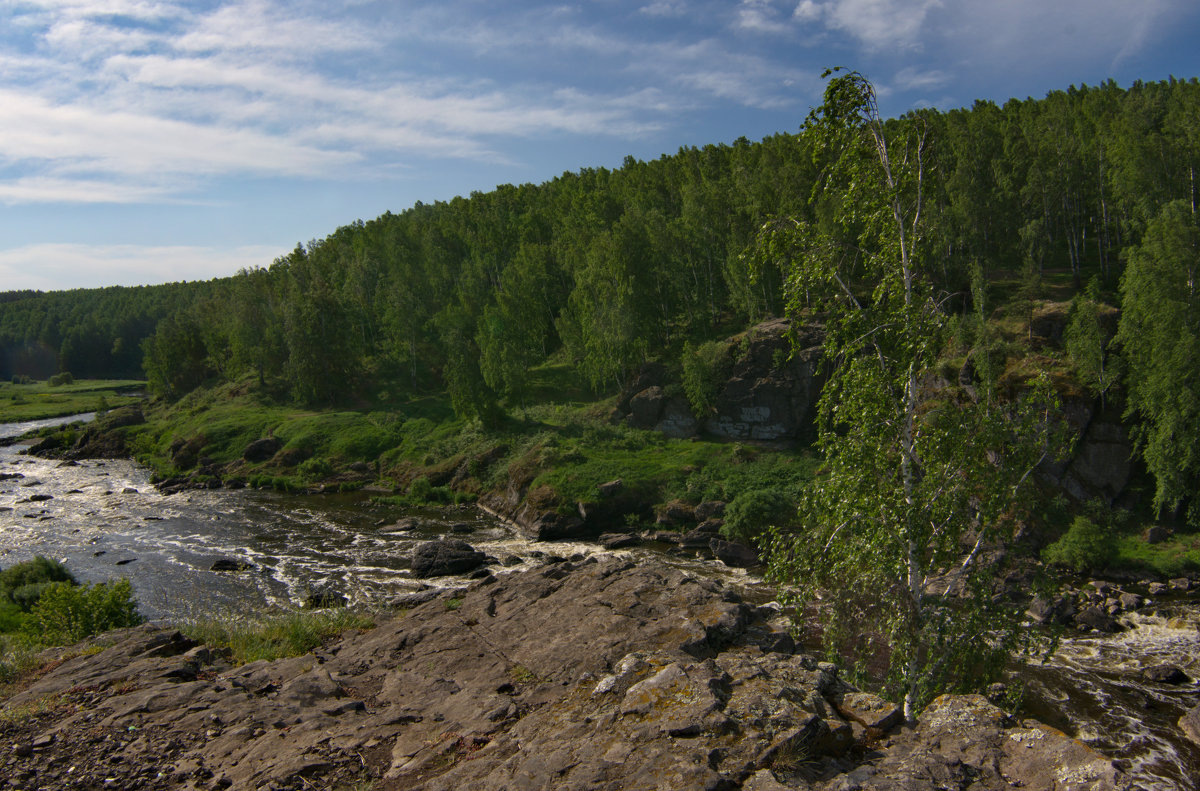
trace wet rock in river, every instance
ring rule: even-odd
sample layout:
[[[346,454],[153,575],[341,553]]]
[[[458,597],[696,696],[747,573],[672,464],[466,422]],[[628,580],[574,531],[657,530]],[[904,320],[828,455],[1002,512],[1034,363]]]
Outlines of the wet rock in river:
[[[1118,598],[1121,609],[1129,611],[1136,610],[1144,606],[1145,602],[1144,598],[1137,594],[1133,593],[1122,593]]]
[[[715,538],[710,540],[709,547],[715,557],[728,566],[738,568],[749,568],[759,565],[759,554],[754,548],[743,544]]]
[[[635,535],[618,533],[606,533],[599,536],[597,540],[599,544],[608,550],[613,550],[635,546],[641,544],[641,539]]]
[[[1088,607],[1079,612],[1075,617],[1075,625],[1081,629],[1088,629],[1108,633],[1120,631],[1120,627],[1113,616],[1099,607]]]
[[[1176,685],[1187,683],[1190,679],[1186,673],[1176,665],[1165,663],[1147,667],[1142,670],[1142,676],[1149,681],[1157,683]]]
[[[255,568],[254,564],[238,559],[226,558],[222,558],[213,562],[210,567],[210,571],[219,572],[237,572],[250,570]]]
[[[321,609],[347,606],[349,600],[344,594],[331,588],[318,588],[309,592],[303,601],[303,607],[307,609]]]
[[[420,545],[414,550],[411,567],[413,576],[420,578],[465,574],[486,564],[487,556],[464,541],[456,539],[445,539],[427,542]]]
[[[1031,601],[1026,612],[1035,622],[1042,624],[1057,624],[1061,625],[1069,623],[1075,614],[1075,607],[1071,600],[1063,596],[1049,597],[1038,596]]]

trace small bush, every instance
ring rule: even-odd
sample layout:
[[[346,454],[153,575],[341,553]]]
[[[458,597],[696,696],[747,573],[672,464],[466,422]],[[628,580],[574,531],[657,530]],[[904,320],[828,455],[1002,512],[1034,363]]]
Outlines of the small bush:
[[[28,561],[18,563],[5,570],[0,572],[0,601],[5,600],[17,605],[25,612],[29,612],[37,601],[41,594],[50,583],[67,583],[73,586],[77,582],[63,564],[39,555]]]
[[[69,372],[61,372],[50,377],[48,381],[49,386],[54,387],[74,384],[74,376]]]
[[[299,467],[299,472],[308,479],[317,479],[326,477],[332,475],[334,471],[330,462],[324,458],[320,457],[312,457],[301,463]]]
[[[727,539],[747,543],[754,543],[770,526],[783,526],[795,522],[797,504],[780,489],[760,489],[742,492],[730,502],[726,510],[721,532]]]
[[[1112,562],[1116,555],[1118,547],[1116,539],[1109,530],[1082,516],[1077,516],[1068,530],[1061,538],[1043,549],[1042,558],[1044,562],[1069,569],[1077,573],[1083,573],[1104,568]]]
[[[699,415],[707,414],[714,408],[717,397],[732,364],[727,343],[719,341],[713,341],[694,346],[689,343],[685,344],[681,362],[683,386],[693,410]]]
[[[64,582],[53,583],[46,588],[31,611],[34,636],[46,644],[69,644],[106,630],[137,625],[143,620],[138,614],[132,594],[132,587],[127,578],[106,583],[79,586]]]

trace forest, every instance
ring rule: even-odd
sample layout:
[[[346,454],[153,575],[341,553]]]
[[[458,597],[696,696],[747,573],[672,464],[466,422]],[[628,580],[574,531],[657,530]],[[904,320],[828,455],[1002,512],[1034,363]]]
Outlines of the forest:
[[[677,365],[699,345],[783,312],[788,300],[784,262],[751,253],[776,217],[831,230],[845,222],[835,200],[821,198],[830,152],[805,132],[680,150],[647,163],[628,157],[620,169],[586,168],[538,185],[509,186],[350,223],[263,266],[220,280],[149,287],[0,294],[0,375],[44,377],[65,370],[77,377],[146,377],[155,394],[174,400],[201,386],[246,379],[280,402],[365,409],[416,394],[447,392],[457,414],[493,423],[522,408],[530,396],[530,370],[548,361],[571,364],[597,394],[617,390],[649,358]],[[921,141],[923,232],[912,244],[949,309],[967,318],[981,307],[980,280],[1006,300],[1039,298],[1051,284],[1065,284],[1094,325],[1091,335],[1079,330],[1073,358],[1100,393],[1111,388],[1118,345],[1128,376],[1128,408],[1142,419],[1138,444],[1172,504],[1200,471],[1200,460],[1170,449],[1200,436],[1200,408],[1171,397],[1200,357],[1196,290],[1200,83],[1195,78],[1119,86],[1112,82],[943,112],[922,109],[885,122],[889,137]],[[1122,331],[1097,322],[1102,302],[1122,309]],[[905,161],[919,152],[900,150],[893,155]]]

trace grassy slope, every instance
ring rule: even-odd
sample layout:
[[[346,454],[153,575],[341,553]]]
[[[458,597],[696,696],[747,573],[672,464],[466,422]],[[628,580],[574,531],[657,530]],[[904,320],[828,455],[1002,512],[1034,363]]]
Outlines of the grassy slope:
[[[0,383],[0,422],[11,422],[46,419],[88,412],[135,403],[140,400],[140,396],[131,395],[130,391],[143,389],[146,382],[131,380],[81,380],[69,385],[51,386],[45,381],[26,384]]]
[[[430,397],[375,406],[372,410],[319,412],[269,401],[244,384],[195,392],[174,405],[157,404],[148,411],[148,424],[135,430],[132,441],[137,457],[163,479],[190,472],[174,462],[171,448],[187,443],[197,456],[225,466],[225,476],[234,475],[253,485],[294,489],[338,479],[356,462],[367,463],[376,485],[405,495],[417,481],[420,489],[443,487],[458,473],[455,488],[469,496],[506,489],[511,481],[526,487],[541,507],[569,509],[577,502],[596,499],[598,485],[618,478],[647,505],[679,499],[695,503],[707,499],[731,499],[742,490],[769,487],[793,490],[811,476],[816,466],[809,453],[780,451],[709,440],[674,440],[656,433],[613,425],[606,419],[612,400],[592,400],[571,381],[571,372],[563,366],[548,365],[533,371],[537,404],[514,412],[502,425],[491,429],[455,417],[445,398]],[[240,460],[248,443],[265,436],[276,436],[285,448],[273,461],[253,464]],[[445,489],[433,493],[445,499]]]

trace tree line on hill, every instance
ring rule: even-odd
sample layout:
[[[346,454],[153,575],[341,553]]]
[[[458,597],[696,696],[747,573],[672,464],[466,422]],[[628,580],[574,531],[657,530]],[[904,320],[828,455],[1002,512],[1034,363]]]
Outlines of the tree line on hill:
[[[784,271],[767,257],[746,254],[769,219],[784,216],[820,228],[846,225],[838,200],[817,200],[831,153],[808,133],[692,148],[648,162],[628,158],[620,169],[587,168],[538,185],[507,186],[349,224],[266,265],[211,282],[43,293],[13,292],[0,296],[0,375],[47,375],[52,367],[82,376],[130,376],[142,370],[156,393],[174,399],[203,384],[251,377],[277,395],[310,404],[357,403],[445,388],[459,414],[493,420],[528,399],[530,369],[550,359],[572,362],[599,393],[623,383],[648,357],[677,357],[686,345],[721,335],[784,309]],[[917,110],[884,124],[893,134],[920,127],[922,134],[895,136],[922,142],[923,235],[914,241],[914,254],[934,263],[937,290],[961,295],[953,307],[967,313],[972,304],[971,272],[1033,284],[1047,270],[1067,272],[1078,291],[1092,278],[1115,293],[1129,261],[1145,260],[1149,234],[1159,258],[1188,255],[1177,225],[1195,225],[1200,157],[1200,83],[1195,78],[1119,86],[1112,82],[1051,93],[1045,98],[983,103],[955,111]],[[1186,295],[1172,333],[1194,331],[1195,308]],[[1139,341],[1153,334],[1131,329],[1124,334],[1128,347],[1153,356]],[[1137,290],[1138,305],[1155,310],[1152,283]],[[918,152],[899,150],[898,161]]]

